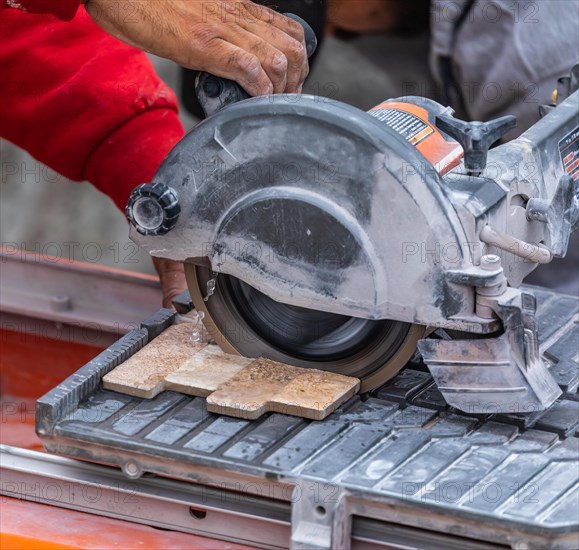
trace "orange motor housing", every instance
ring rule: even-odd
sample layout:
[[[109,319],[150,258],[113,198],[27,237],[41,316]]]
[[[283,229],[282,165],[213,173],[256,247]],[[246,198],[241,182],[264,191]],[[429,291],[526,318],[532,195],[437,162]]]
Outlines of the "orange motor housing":
[[[376,118],[400,134],[410,143],[433,165],[440,175],[444,175],[459,164],[463,156],[463,150],[459,143],[449,136],[438,130],[434,124],[435,116],[447,110],[434,101],[421,98],[406,98],[406,101],[390,100],[384,102],[371,109],[368,113]]]

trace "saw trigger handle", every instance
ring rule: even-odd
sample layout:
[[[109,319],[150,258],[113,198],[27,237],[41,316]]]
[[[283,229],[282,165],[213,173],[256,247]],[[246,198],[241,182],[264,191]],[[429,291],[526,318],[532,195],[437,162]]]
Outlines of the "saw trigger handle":
[[[206,116],[209,116],[229,105],[251,97],[237,82],[212,75],[203,71],[197,76],[195,87],[195,92],[199,102]],[[299,16],[289,13],[285,13],[284,15],[300,24],[303,28],[307,54],[308,58],[312,56],[317,47],[317,38],[313,30],[309,24]]]
[[[212,75],[205,72],[199,74],[196,81],[195,91],[199,102],[204,112],[207,117],[229,105],[251,97],[237,82]]]

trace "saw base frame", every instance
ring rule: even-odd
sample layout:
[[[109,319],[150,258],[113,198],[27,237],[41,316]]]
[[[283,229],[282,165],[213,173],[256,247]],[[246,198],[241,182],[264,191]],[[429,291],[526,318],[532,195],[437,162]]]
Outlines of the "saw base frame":
[[[566,393],[549,410],[530,414],[507,414],[491,411],[486,415],[467,415],[448,408],[423,365],[412,364],[369,398],[354,397],[321,423],[275,413],[254,421],[219,416],[207,412],[205,400],[166,391],[149,401],[100,389],[103,376],[174,323],[175,314],[164,310],[131,332],[37,402],[37,431],[48,451],[121,468],[134,490],[151,494],[149,474],[177,479],[182,509],[201,508],[207,520],[193,518],[185,528],[181,519],[175,521],[174,528],[208,535],[206,528],[221,511],[231,514],[252,510],[244,504],[253,499],[261,512],[252,517],[262,525],[245,531],[222,529],[213,536],[273,548],[346,548],[361,540],[386,545],[403,540],[419,547],[471,548],[510,547],[572,548],[577,546],[578,458],[579,399],[576,392],[579,376],[576,358],[577,327],[569,324],[579,313],[579,299],[535,289],[539,304],[537,316],[543,354],[553,364],[550,370]],[[156,525],[150,514],[144,520],[130,503],[134,520]]]

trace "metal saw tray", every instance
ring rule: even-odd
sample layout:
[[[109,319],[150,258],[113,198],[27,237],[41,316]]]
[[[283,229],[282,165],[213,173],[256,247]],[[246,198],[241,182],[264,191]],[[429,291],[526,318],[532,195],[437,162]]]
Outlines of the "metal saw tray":
[[[290,524],[286,539],[262,529],[243,536],[239,529],[223,525],[215,536],[271,547],[314,548],[346,548],[357,542],[433,548],[577,548],[579,544],[579,402],[578,397],[579,299],[535,288],[541,349],[565,394],[547,411],[523,414],[489,411],[488,415],[471,416],[449,409],[422,363],[410,364],[395,378],[369,396],[354,397],[323,421],[311,421],[275,413],[253,421],[208,414],[204,399],[165,391],[150,401],[102,390],[101,377],[171,325],[176,314],[164,309],[118,341],[37,402],[37,431],[48,451],[121,468],[129,479],[151,474],[181,480],[180,488],[191,495],[190,505],[203,508],[202,489],[222,495],[220,507],[233,509],[248,498],[252,501],[242,512],[249,518],[253,510],[266,524]],[[209,513],[197,521],[208,521]]]

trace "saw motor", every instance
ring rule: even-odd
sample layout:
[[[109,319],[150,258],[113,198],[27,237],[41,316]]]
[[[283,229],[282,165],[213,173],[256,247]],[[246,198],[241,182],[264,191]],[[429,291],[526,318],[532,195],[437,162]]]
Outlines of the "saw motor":
[[[467,412],[544,410],[561,394],[538,350],[534,295],[519,285],[534,268],[566,253],[570,232],[577,227],[579,164],[578,92],[560,98],[560,104],[520,137],[490,150],[491,145],[516,126],[514,116],[486,122],[465,122],[453,117],[453,111],[431,100],[412,96],[386,101],[367,113],[329,98],[302,95],[282,95],[243,99],[228,82],[201,74],[197,87],[199,99],[209,116],[180,141],[163,163],[152,182],[135,188],[127,207],[132,239],[155,256],[184,262],[190,294],[212,338],[227,352],[336,372],[360,378],[362,391],[371,390],[396,374],[418,350],[448,403]]]

